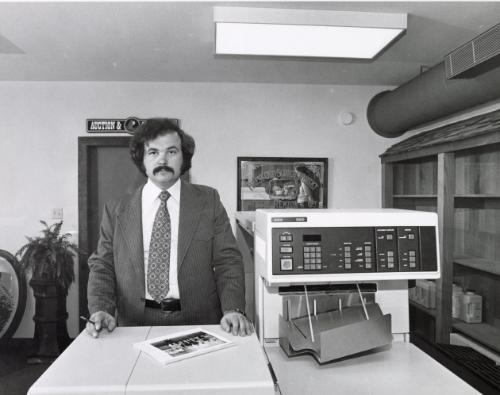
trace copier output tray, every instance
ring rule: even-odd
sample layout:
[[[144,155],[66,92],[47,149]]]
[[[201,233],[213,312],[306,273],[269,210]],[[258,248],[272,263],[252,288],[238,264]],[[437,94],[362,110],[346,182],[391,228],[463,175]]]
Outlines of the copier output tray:
[[[311,336],[308,316],[286,320],[280,315],[279,319],[280,345],[288,356],[292,356],[305,353],[311,353],[320,364],[387,345],[392,342],[391,323],[391,314],[383,315],[378,303],[366,304],[369,319],[366,319],[362,306],[354,306],[338,310],[321,313],[311,317],[314,336],[314,343]]]

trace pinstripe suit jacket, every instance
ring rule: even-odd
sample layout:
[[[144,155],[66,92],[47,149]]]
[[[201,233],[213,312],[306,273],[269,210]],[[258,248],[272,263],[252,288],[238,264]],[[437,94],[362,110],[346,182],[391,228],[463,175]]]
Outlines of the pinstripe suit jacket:
[[[245,299],[244,271],[241,255],[237,247],[227,214],[215,189],[182,181],[180,203],[178,246],[178,280],[183,319],[186,324],[218,324],[222,316],[222,311],[237,309],[244,311]],[[89,267],[88,296],[89,310],[91,314],[97,311],[105,311],[113,315],[117,313],[118,325],[125,326],[144,325],[145,274],[143,252],[141,187],[131,194],[119,200],[107,203],[104,208],[97,248],[88,261]]]

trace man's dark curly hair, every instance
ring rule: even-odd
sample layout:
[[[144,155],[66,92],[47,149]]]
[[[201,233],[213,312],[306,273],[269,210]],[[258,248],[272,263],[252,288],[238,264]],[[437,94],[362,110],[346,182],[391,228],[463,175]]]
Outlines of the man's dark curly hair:
[[[177,133],[181,140],[181,148],[183,155],[183,163],[181,169],[181,174],[183,174],[191,168],[191,162],[195,149],[195,143],[194,139],[180,128],[173,122],[166,118],[153,118],[145,120],[137,129],[130,141],[129,145],[131,158],[140,171],[146,176],[146,171],[143,163],[144,151],[144,146],[146,142],[153,140],[160,136],[170,133]]]

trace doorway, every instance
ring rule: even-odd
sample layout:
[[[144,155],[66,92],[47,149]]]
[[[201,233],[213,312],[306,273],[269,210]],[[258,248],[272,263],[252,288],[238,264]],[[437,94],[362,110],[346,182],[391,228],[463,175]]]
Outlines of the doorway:
[[[87,285],[89,273],[87,262],[88,258],[96,249],[103,209],[105,202],[118,198],[134,190],[146,182],[146,178],[137,168],[131,160],[128,147],[131,137],[126,136],[78,137],[78,170],[79,246],[80,250],[79,257],[79,315],[88,316],[87,297]],[[84,328],[84,323],[80,321],[80,330]]]

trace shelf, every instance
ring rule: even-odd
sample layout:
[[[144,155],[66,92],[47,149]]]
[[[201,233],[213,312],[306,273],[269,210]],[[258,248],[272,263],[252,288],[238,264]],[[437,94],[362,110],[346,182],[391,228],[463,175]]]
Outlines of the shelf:
[[[500,209],[500,196],[496,195],[486,194],[472,194],[468,195],[454,195],[454,208],[475,209],[485,209],[496,210]]]
[[[456,193],[455,198],[480,199],[500,199],[500,195],[496,194],[457,194]]]
[[[459,320],[454,319],[452,323],[452,327],[456,330],[472,338],[479,343],[497,352],[500,352],[500,328],[495,327],[486,323],[479,323],[471,324],[463,322]]]
[[[435,212],[437,209],[437,199],[436,195],[430,194],[408,194],[400,195],[402,194],[397,194],[392,196],[393,198],[393,202],[392,206],[396,208],[403,209],[418,210],[427,211],[431,211]]]
[[[416,308],[421,311],[425,312],[425,313],[434,317],[436,317],[436,309],[430,309],[412,300],[409,300],[410,305]]]
[[[459,265],[468,267],[485,272],[500,276],[500,262],[496,261],[479,258],[473,257],[460,256],[454,258],[454,262]]]
[[[437,197],[437,195],[431,194],[396,194],[398,195],[393,195],[393,198],[404,199],[404,198],[411,199],[436,199]]]

